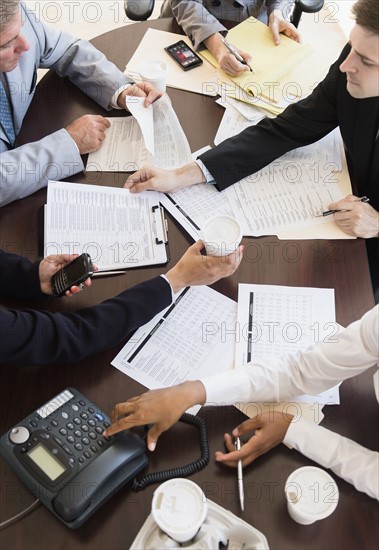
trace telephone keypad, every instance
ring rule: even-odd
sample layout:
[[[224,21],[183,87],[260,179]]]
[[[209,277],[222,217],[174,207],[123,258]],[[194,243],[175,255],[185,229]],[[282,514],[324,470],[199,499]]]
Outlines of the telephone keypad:
[[[102,435],[106,428],[111,424],[107,422],[105,414],[97,410],[91,405],[82,399],[76,400],[69,399],[68,402],[57,408],[57,417],[49,420],[49,415],[44,419],[36,415],[28,419],[28,424],[35,429],[42,430],[40,437],[47,440],[51,438],[69,457],[69,461],[72,465],[75,461],[81,465],[88,463],[88,459],[93,458],[98,452],[102,452],[109,444],[112,438],[108,437]],[[31,446],[37,443],[37,437],[32,437],[30,441],[24,445],[26,453]],[[66,421],[64,425],[62,427],[62,421]]]

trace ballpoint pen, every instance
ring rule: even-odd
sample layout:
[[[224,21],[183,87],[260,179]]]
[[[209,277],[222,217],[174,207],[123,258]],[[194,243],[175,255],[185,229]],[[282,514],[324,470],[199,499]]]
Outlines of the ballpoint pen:
[[[338,212],[345,212],[348,210],[343,210],[333,209],[335,210],[330,210],[322,212],[323,213],[315,217],[323,217],[328,216],[334,214]],[[369,202],[369,198],[365,196],[353,202],[361,202],[365,203]]]
[[[109,276],[125,274],[126,272],[126,270],[117,270],[109,271],[103,270],[105,271],[98,270],[93,273],[92,277],[96,277],[96,278]]]
[[[250,72],[254,72],[252,68],[232,45],[224,38],[222,38],[222,41],[231,54],[242,64],[246,65],[249,68]]]
[[[238,484],[239,498],[240,502],[241,510],[244,511],[244,496],[243,477],[242,460],[239,460],[237,466]],[[240,439],[241,438],[237,437],[235,443],[235,447],[238,452],[241,448],[241,444]]]

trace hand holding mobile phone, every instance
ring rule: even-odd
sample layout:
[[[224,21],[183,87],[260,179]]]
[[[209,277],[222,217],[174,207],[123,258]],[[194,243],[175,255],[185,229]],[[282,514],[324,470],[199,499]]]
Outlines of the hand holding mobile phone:
[[[186,71],[196,67],[202,64],[203,62],[201,58],[182,40],[181,40],[176,43],[164,48],[167,53],[179,64],[182,69]]]
[[[84,282],[88,278],[92,276],[94,272],[94,268],[89,254],[83,253],[70,263],[58,271],[52,278],[51,282],[52,288],[52,292],[55,297],[59,297],[64,296],[67,291],[70,290],[72,286],[77,286]]]

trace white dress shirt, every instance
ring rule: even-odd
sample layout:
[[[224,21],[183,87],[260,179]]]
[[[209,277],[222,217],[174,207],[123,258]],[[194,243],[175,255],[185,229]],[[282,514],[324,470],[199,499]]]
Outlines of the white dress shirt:
[[[224,373],[201,379],[206,391],[207,405],[232,404],[239,402],[275,402],[282,401],[303,393],[314,395],[331,387],[337,383],[357,375],[378,364],[379,360],[379,304],[360,319],[339,332],[332,342],[325,342],[296,355],[276,359],[269,359],[263,364],[250,364]],[[313,424],[303,419],[294,418],[287,432],[284,442],[324,466],[331,469],[336,473],[353,484],[358,489],[379,500],[379,454],[364,448],[356,443],[324,428]],[[379,402],[377,371],[374,378],[376,394]]]

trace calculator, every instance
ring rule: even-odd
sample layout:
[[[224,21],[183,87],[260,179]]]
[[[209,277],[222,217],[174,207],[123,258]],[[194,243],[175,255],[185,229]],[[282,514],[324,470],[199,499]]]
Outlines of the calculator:
[[[33,494],[57,517],[70,528],[76,528],[83,524],[100,506],[147,465],[147,458],[145,454],[145,442],[136,434],[129,432],[110,437],[104,436],[104,431],[110,424],[110,419],[99,407],[74,388],[67,388],[32,413],[3,435],[0,440],[0,454]]]

